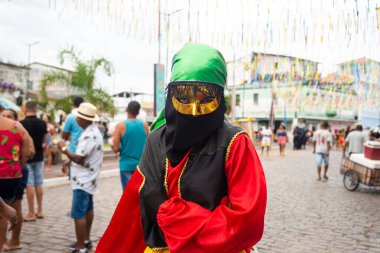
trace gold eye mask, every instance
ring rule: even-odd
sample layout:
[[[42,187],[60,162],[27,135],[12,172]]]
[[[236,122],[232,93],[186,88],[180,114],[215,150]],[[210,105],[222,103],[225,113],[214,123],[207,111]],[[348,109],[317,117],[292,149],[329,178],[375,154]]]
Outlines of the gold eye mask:
[[[182,85],[177,85],[172,87],[171,97],[173,105],[175,110],[183,114],[195,116],[203,115],[211,113],[215,111],[219,107],[220,101],[220,95],[211,87],[207,87],[206,85],[194,84],[192,85],[186,84]]]
[[[208,114],[213,112],[218,108],[219,104],[219,102],[217,98],[213,98],[210,102],[206,102],[198,99],[192,100],[186,103],[180,102],[177,98],[173,96],[172,98],[172,102],[175,109],[177,111],[183,114],[195,116],[203,115]],[[184,99],[179,99],[182,100]]]

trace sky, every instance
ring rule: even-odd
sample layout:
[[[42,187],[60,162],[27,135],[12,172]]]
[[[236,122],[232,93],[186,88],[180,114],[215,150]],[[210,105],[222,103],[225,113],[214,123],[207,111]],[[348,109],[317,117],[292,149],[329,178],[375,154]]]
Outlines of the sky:
[[[114,67],[114,74],[109,78],[99,72],[97,83],[111,93],[122,91],[144,91],[152,94],[153,86],[152,80],[153,74],[153,64],[157,57],[157,49],[146,43],[140,41],[128,40],[111,32],[98,31],[92,26],[69,12],[63,14],[48,8],[47,1],[26,1],[22,0],[16,1],[6,1],[0,0],[0,57],[2,61],[18,64],[28,64],[28,47],[25,43],[39,42],[31,47],[31,62],[39,62],[60,67],[57,55],[60,50],[73,46],[77,50],[81,52],[81,56],[85,59],[104,57],[112,62]],[[72,69],[71,64],[62,65],[67,68]]]
[[[380,5],[380,0],[233,0],[160,0],[161,15],[161,63],[170,65],[170,59],[188,40],[208,44],[218,48],[229,62],[252,51],[272,53],[299,57],[321,62],[321,73],[333,72],[337,63],[365,56],[380,61],[380,31],[377,27],[376,7]],[[110,78],[101,73],[97,74],[96,84],[111,93],[124,91],[153,93],[153,64],[158,62],[158,0],[0,0],[0,60],[17,64],[26,64],[28,60],[28,43],[39,42],[31,47],[31,62],[39,62],[60,67],[57,57],[59,50],[73,46],[85,60],[94,57],[105,57],[113,63],[114,73]],[[62,67],[73,68],[68,63]]]

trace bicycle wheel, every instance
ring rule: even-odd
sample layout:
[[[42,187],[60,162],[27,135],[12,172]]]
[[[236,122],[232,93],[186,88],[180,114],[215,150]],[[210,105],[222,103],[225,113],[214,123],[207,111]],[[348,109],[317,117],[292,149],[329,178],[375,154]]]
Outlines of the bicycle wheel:
[[[356,171],[352,170],[348,170],[344,175],[343,180],[344,186],[347,190],[351,191],[355,191],[358,187],[360,182],[359,181],[359,175]]]

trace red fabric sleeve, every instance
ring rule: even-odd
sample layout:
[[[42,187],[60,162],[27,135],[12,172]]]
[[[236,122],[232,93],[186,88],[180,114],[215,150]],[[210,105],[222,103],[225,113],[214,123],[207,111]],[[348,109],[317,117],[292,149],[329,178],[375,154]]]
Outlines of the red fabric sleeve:
[[[245,133],[236,138],[232,145],[225,169],[228,183],[228,197],[226,196],[218,207],[212,212],[195,203],[186,201],[178,197],[172,198],[164,202],[160,207],[157,217],[159,225],[162,230],[171,253],[183,253],[190,252],[197,253],[204,252],[233,253],[248,249],[259,241],[262,237],[264,226],[264,219],[267,197],[265,177],[261,163],[253,146],[249,138]]]
[[[100,240],[96,249],[96,253],[108,253],[112,252],[119,253],[129,252],[132,253],[140,253],[144,252],[146,245],[144,240],[141,219],[139,201],[139,188],[143,182],[143,177],[137,169],[132,176],[120,200],[108,227]]]

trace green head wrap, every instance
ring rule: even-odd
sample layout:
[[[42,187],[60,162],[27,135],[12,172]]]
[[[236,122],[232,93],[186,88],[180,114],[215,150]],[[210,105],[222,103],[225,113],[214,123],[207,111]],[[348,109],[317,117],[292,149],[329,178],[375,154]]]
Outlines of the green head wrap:
[[[224,58],[219,51],[206,45],[201,44],[187,43],[173,58],[172,63],[171,82],[186,81],[196,81],[216,84],[223,88],[225,87],[227,74],[226,66]]]
[[[180,51],[176,53],[172,60],[171,83],[195,81],[201,83],[213,83],[224,89],[226,82],[227,75],[226,64],[223,55],[217,50],[204,44],[187,43]],[[152,131],[165,123],[164,108],[160,113],[151,127]]]

